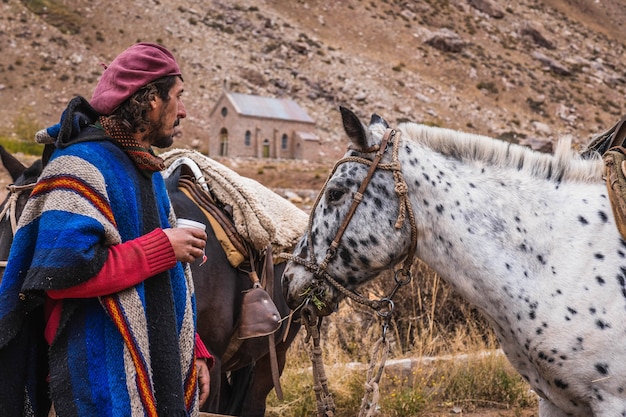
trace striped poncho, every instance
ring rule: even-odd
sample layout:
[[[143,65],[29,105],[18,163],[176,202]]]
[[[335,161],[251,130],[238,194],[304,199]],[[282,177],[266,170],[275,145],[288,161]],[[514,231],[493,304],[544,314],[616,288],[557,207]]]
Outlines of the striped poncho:
[[[46,290],[69,288],[97,275],[106,260],[108,247],[146,234],[157,228],[168,228],[174,217],[161,174],[139,170],[124,152],[100,130],[88,127],[87,132],[93,137],[55,151],[31,196],[19,223],[0,292],[0,415],[47,415],[47,389],[58,415],[64,417],[95,416],[125,417],[144,416],[185,416],[197,414],[197,386],[194,356],[195,302],[190,274],[179,262],[174,269],[156,275],[130,289],[106,297],[64,300],[60,324],[46,357],[46,343],[42,336],[44,295]]]

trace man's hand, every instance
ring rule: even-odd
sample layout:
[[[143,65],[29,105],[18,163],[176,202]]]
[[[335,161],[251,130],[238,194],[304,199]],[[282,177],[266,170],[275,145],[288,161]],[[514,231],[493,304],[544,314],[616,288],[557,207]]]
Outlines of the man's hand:
[[[207,233],[201,230],[192,228],[170,228],[162,230],[167,236],[174,250],[177,261],[190,263],[194,261],[198,258],[204,256],[204,249],[206,245]]]
[[[198,379],[199,403],[200,408],[205,403],[209,395],[210,389],[210,375],[208,367],[205,359],[200,358],[196,360],[196,364]]]

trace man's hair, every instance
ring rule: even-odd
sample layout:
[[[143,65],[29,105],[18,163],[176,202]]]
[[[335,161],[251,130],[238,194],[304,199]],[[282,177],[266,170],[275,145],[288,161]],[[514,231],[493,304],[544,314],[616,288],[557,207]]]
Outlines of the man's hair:
[[[141,88],[119,106],[110,116],[111,118],[121,122],[133,133],[144,132],[147,130],[150,124],[146,117],[146,113],[150,108],[150,101],[157,97],[161,98],[165,102],[170,100],[169,92],[175,84],[177,78],[183,78],[176,75],[162,77]]]

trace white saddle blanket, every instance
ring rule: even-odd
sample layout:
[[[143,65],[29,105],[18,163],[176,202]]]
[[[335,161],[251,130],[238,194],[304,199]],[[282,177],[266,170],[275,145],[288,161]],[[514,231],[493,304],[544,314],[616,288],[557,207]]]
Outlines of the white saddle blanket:
[[[188,157],[196,163],[204,175],[206,182],[214,197],[222,203],[232,206],[235,225],[237,232],[258,250],[264,250],[270,243],[274,254],[291,250],[306,230],[308,219],[308,215],[289,201],[258,182],[254,180],[240,175],[231,169],[196,151],[181,149],[174,149],[159,155],[164,160],[167,168],[180,157]]]

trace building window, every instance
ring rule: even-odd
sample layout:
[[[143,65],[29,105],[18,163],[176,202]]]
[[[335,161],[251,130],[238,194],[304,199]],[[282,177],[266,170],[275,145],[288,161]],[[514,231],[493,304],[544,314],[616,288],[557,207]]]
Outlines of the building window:
[[[245,146],[250,146],[251,144],[251,133],[248,129],[245,133],[245,141],[244,139]]]
[[[228,113],[228,111],[227,107],[223,107],[221,110],[221,115],[224,117],[226,117]]]
[[[288,138],[287,134],[283,134],[281,140],[281,147],[284,151],[284,149],[288,149]]]

